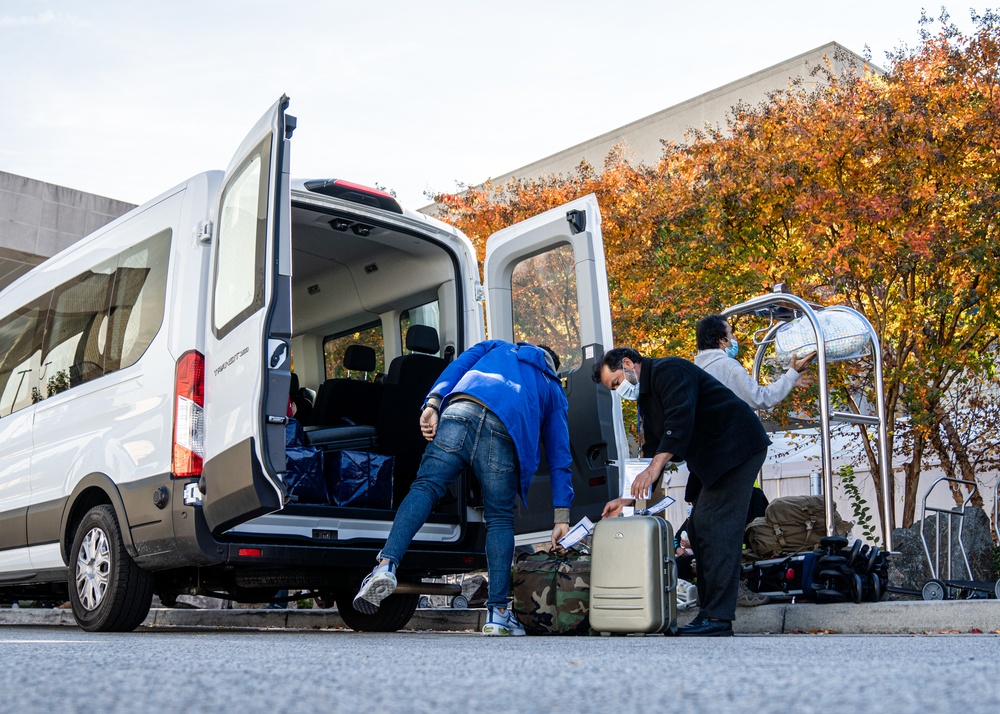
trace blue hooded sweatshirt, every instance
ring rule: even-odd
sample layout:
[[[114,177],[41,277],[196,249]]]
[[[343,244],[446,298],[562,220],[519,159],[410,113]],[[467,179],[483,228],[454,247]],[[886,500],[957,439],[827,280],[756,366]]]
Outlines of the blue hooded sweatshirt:
[[[444,370],[428,396],[440,397],[443,409],[451,395],[466,394],[480,401],[502,421],[514,442],[520,466],[520,495],[525,502],[532,478],[540,464],[539,433],[542,438],[549,466],[554,508],[571,507],[573,495],[568,425],[568,403],[559,379],[546,360],[546,353],[535,345],[495,340],[480,342],[464,352]]]

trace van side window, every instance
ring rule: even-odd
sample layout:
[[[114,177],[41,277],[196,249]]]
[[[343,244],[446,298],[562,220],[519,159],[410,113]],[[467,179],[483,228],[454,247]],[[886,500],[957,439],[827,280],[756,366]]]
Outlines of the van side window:
[[[247,317],[261,308],[264,303],[264,264],[270,153],[270,137],[247,158],[224,189],[220,212],[213,294],[213,328],[217,337],[221,338]]]
[[[97,378],[104,374],[104,346],[100,338],[102,330],[106,328],[109,301],[117,260],[115,258],[71,279],[53,290],[45,321],[45,335],[41,368],[35,383],[41,398],[49,397],[75,386]]]
[[[437,300],[403,311],[400,315],[400,342],[404,347],[402,352],[404,355],[410,352],[406,347],[406,334],[410,326],[416,324],[433,327],[440,334],[439,302]],[[440,350],[435,354],[440,356]]]
[[[107,342],[106,372],[128,367],[138,361],[161,327],[164,311],[171,233],[168,229],[119,254],[106,329],[100,337]]]
[[[577,296],[576,269],[572,245],[563,244],[515,264],[511,279],[511,290],[514,336],[514,341],[526,341],[551,347],[560,356],[562,372],[577,368],[582,364],[580,329],[580,318]]]
[[[376,358],[376,373],[385,372],[384,359],[384,344],[382,327],[380,322],[376,321],[353,329],[335,334],[324,339],[323,348],[325,371],[325,379],[346,378],[348,374],[343,365],[344,354],[348,346],[356,344],[371,347],[375,350]]]
[[[0,418],[30,405],[40,398],[36,387],[41,364],[41,351],[44,323],[41,317],[48,306],[49,293],[42,300],[21,309],[0,321]]]

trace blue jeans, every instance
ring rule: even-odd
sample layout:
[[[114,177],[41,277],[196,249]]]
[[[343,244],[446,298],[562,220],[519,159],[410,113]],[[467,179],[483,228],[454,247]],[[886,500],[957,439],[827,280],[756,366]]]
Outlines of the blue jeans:
[[[507,607],[514,549],[514,509],[519,481],[519,464],[514,443],[503,423],[488,409],[476,403],[465,401],[448,403],[441,416],[435,438],[426,448],[415,481],[399,507],[386,543],[379,556],[398,565],[413,538],[452,484],[470,467],[479,479],[483,494],[489,588],[488,606]]]

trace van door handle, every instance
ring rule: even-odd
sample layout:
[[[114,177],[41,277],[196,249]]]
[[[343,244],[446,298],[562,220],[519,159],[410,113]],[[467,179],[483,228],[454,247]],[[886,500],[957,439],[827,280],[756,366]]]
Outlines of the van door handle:
[[[279,416],[267,415],[267,423],[271,424],[275,424],[286,425],[288,422],[288,418],[283,416]]]

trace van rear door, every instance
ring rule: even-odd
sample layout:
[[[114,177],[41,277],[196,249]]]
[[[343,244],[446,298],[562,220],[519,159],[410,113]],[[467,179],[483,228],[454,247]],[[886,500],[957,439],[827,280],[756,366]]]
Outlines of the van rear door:
[[[569,421],[573,469],[574,498],[572,512],[574,522],[585,515],[596,521],[607,501],[619,495],[618,461],[628,455],[619,399],[591,379],[592,367],[613,344],[610,308],[599,207],[595,195],[589,195],[493,234],[488,240],[484,267],[489,338],[545,344],[553,348],[561,357],[560,373],[569,403]],[[550,531],[552,526],[552,502],[547,467],[544,458],[530,489],[527,507],[519,512],[515,526],[517,534]]]
[[[281,509],[285,498],[280,476],[285,470],[285,425],[290,386],[291,276],[289,141],[296,120],[285,114],[289,99],[284,95],[259,121],[236,152],[222,183],[215,223],[210,271],[205,363],[204,462],[201,484],[203,512],[212,531],[219,533],[256,516]]]

